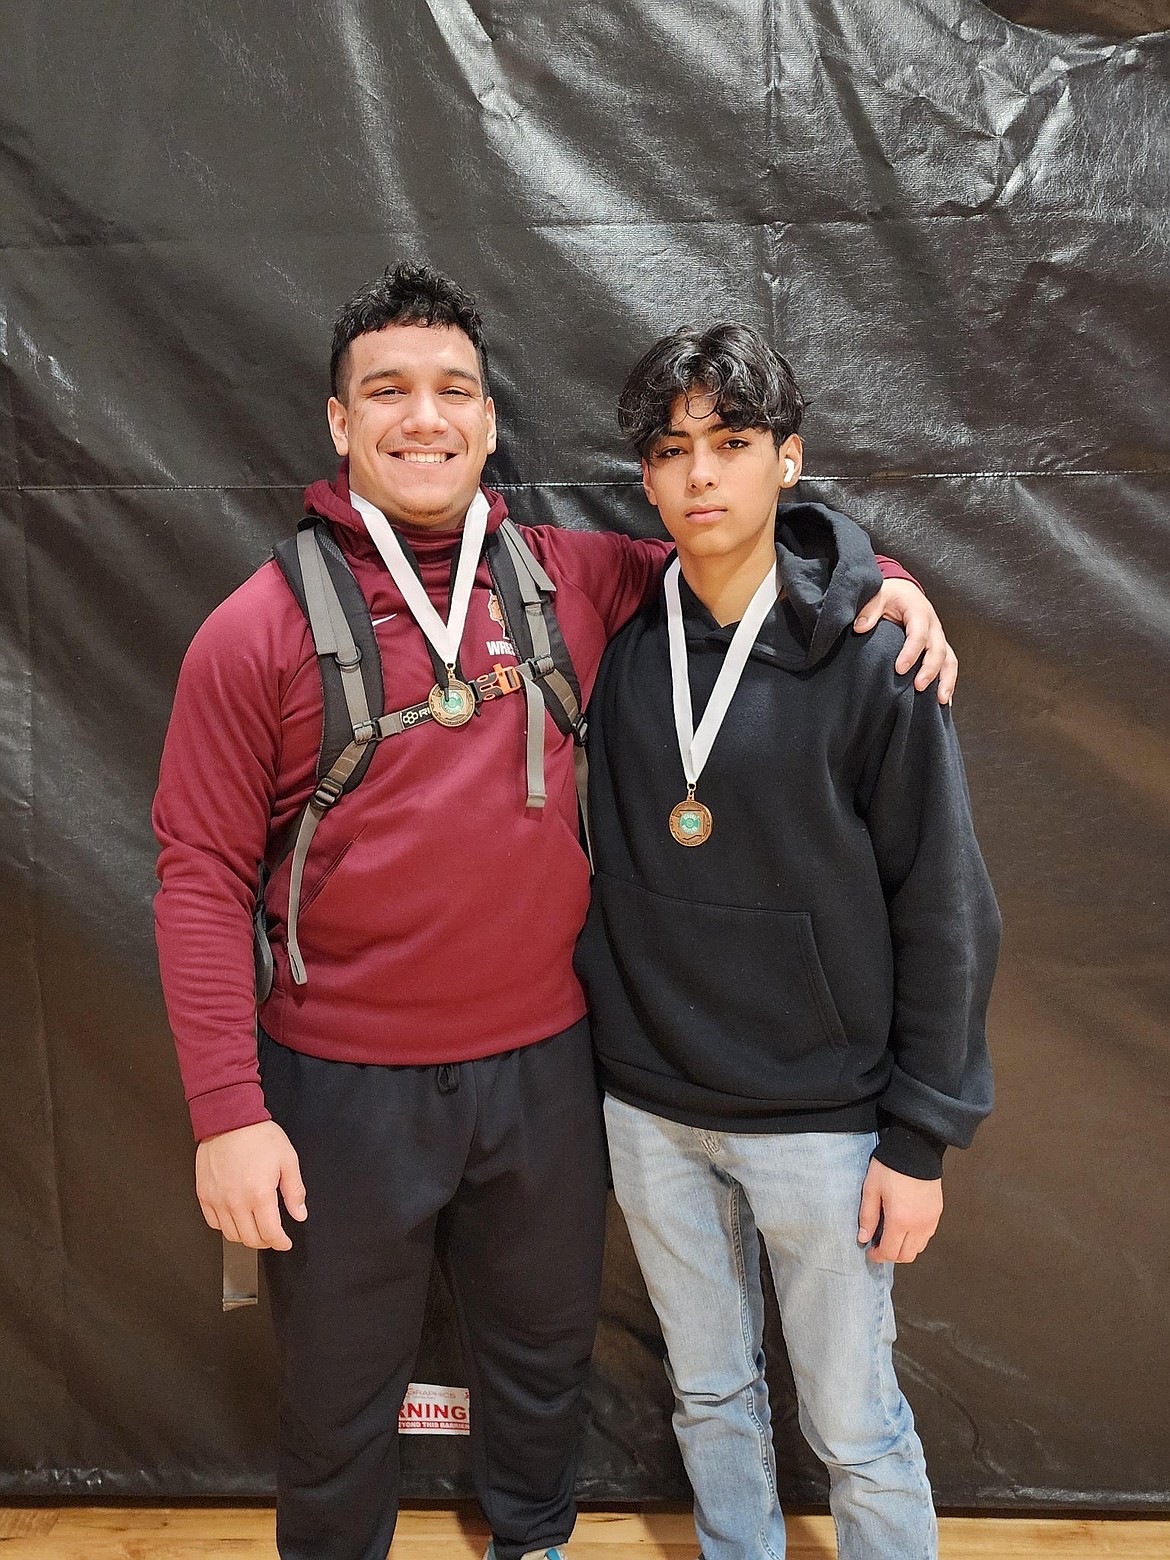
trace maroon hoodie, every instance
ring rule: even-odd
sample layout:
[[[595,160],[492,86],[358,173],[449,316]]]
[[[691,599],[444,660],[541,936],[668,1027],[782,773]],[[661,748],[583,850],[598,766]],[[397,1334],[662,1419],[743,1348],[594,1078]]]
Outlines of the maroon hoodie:
[[[359,789],[327,813],[316,831],[305,872],[298,928],[308,984],[291,982],[284,945],[290,861],[276,870],[267,894],[277,979],[259,1017],[280,1043],[318,1057],[364,1063],[427,1064],[471,1059],[539,1041],[575,1023],[586,1010],[571,959],[589,897],[588,866],[579,844],[572,746],[549,719],[545,722],[546,807],[526,809],[525,700],[519,696],[495,700],[465,727],[451,731],[431,722],[382,742]],[[199,630],[182,664],[152,818],[161,847],[155,914],[163,986],[196,1137],[205,1137],[267,1119],[257,1066],[251,924],[258,864],[312,792],[324,713],[311,633],[276,563],[268,561],[215,610]],[[654,589],[669,543],[524,525],[524,539],[557,585],[556,613],[587,700],[605,644]],[[387,710],[421,702],[435,682],[426,642],[351,504],[344,468],[335,483],[316,482],[306,491],[306,510],[328,519],[371,608],[383,660]],[[462,670],[470,678],[517,660],[505,640],[486,565],[480,562],[461,648]],[[400,528],[419,560],[427,593],[445,617],[457,533]],[[493,531],[507,513],[502,496],[485,488]]]

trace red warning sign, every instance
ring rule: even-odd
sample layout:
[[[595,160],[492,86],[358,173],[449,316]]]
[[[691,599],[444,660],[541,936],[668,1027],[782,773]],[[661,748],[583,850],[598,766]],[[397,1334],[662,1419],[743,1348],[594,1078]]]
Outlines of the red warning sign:
[[[450,1387],[421,1383],[410,1383],[399,1414],[399,1434],[465,1435],[469,1433],[469,1392],[467,1388]]]

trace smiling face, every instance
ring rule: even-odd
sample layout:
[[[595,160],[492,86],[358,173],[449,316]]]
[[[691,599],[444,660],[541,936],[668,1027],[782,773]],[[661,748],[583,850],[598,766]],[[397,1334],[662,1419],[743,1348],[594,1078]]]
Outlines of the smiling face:
[[[644,490],[676,544],[685,569],[688,559],[746,563],[757,555],[766,560],[773,550],[776,507],[781,490],[794,485],[801,473],[802,444],[795,433],[777,447],[767,428],[732,429],[724,423],[712,396],[699,389],[675,401],[668,430],[652,444],[642,464]]]
[[[395,520],[432,529],[459,526],[479,486],[485,461],[496,446],[494,402],[485,395],[478,356],[471,340],[458,327],[397,324],[357,336],[347,348],[342,399],[331,396],[328,407],[330,430],[337,452],[348,457],[350,487]]]

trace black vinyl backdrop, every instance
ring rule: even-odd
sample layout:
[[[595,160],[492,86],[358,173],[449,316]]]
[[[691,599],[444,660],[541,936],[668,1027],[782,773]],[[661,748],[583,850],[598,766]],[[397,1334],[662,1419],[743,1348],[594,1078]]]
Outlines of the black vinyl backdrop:
[[[737,316],[766,327],[793,359],[811,397],[806,492],[854,512],[931,590],[964,662],[957,704],[978,820],[1007,925],[993,1018],[1000,1105],[969,1154],[952,1156],[943,1229],[925,1259],[898,1275],[901,1366],[943,1506],[1169,1510],[1166,950],[1170,573],[1165,423],[1168,100],[1168,8],[1153,3],[939,0],[636,0],[612,6],[525,0],[193,0],[181,7],[32,0],[4,6],[0,278],[2,282],[0,764],[4,933],[0,1345],[0,1496],[261,1496],[273,1483],[273,1356],[263,1312],[218,1312],[218,1239],[203,1228],[192,1194],[188,1129],[157,985],[150,926],[154,850],[147,815],[176,669],[197,624],[297,521],[302,484],[334,467],[323,416],[328,327],[338,303],[391,259],[427,257],[479,294],[488,324],[503,434],[493,473],[520,518],[649,532],[653,521],[612,425],[614,394],[635,352],[675,323]],[[580,1489],[602,1500],[684,1496],[654,1318],[616,1214]],[[825,1481],[799,1435],[775,1316],[768,1326],[784,1497],[820,1501]],[[466,1492],[465,1443],[416,1438],[404,1443],[411,1494]],[[460,1379],[445,1297],[437,1289],[419,1380]]]

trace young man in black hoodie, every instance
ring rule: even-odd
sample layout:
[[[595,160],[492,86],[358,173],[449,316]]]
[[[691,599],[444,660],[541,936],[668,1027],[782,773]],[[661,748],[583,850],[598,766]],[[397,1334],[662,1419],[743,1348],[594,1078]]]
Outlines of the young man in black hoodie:
[[[761,1345],[764,1319],[756,1234],[762,1235],[775,1279],[806,1437],[828,1468],[841,1560],[931,1560],[938,1544],[922,1449],[892,1368],[892,1264],[916,1259],[939,1223],[943,1148],[966,1145],[992,1101],[983,1023],[998,945],[999,916],[975,838],[951,713],[893,669],[893,630],[858,638],[849,626],[878,581],[871,545],[853,521],[818,504],[776,505],[800,477],[802,399],[787,363],[748,327],[727,325],[665,337],[637,365],[624,388],[618,416],[642,457],[644,489],[678,546],[658,596],[609,646],[591,705],[591,810],[597,871],[591,915],[578,952],[607,1090],[606,1113],[615,1188],[667,1342],[677,1435],[692,1485],[703,1560],[753,1560],[784,1555]]]

